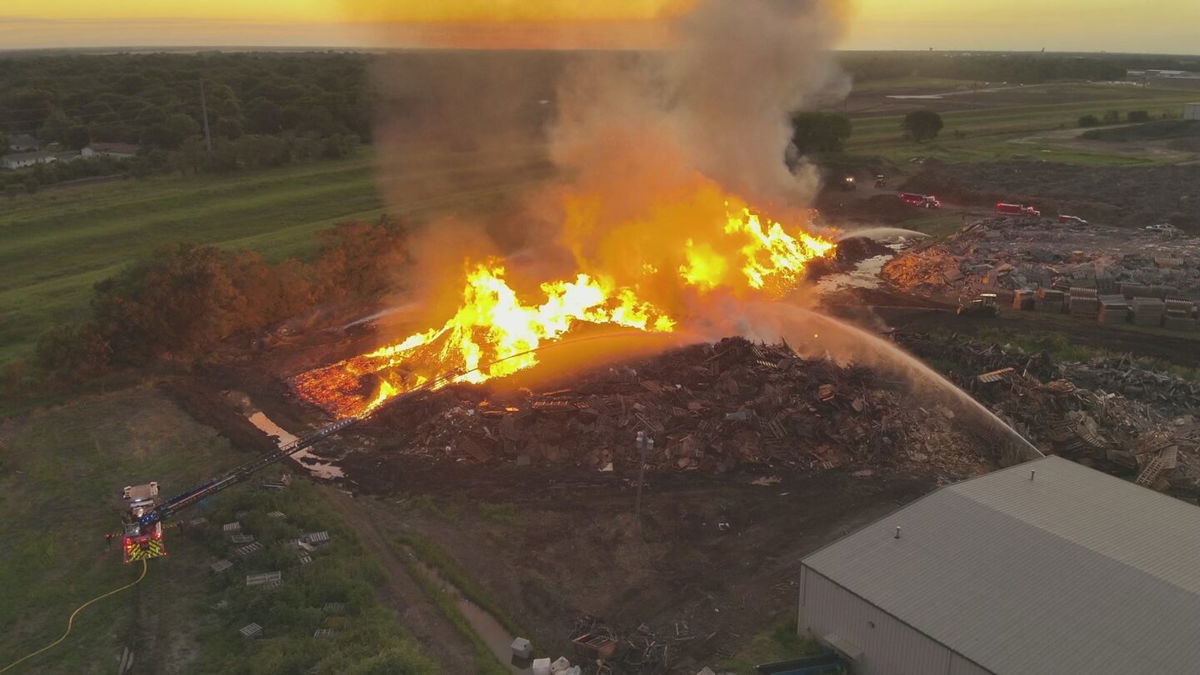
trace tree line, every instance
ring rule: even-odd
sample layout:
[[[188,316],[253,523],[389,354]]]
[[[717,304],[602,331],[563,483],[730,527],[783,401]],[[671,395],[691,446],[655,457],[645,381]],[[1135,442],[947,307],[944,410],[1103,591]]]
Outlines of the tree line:
[[[1028,53],[897,52],[852,52],[838,54],[838,62],[858,82],[914,77],[937,78],[994,82],[1044,83],[1060,80],[1079,80],[1108,81],[1125,79],[1127,69],[1141,68],[1200,69],[1200,58],[1144,57],[1133,55],[1087,55]]]
[[[0,69],[0,135],[6,141],[22,133],[65,150],[77,150],[93,142],[134,143],[142,148],[130,171],[135,174],[171,170],[224,170],[319,157],[343,156],[359,143],[370,141],[372,97],[367,72],[370,55],[338,53],[233,53],[9,56]],[[211,155],[207,152],[206,137],[214,147]]]

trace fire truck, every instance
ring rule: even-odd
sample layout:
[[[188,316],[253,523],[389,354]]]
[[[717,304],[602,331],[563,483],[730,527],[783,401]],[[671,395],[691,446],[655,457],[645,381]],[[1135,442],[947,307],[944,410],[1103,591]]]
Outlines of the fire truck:
[[[1041,213],[1039,210],[1032,206],[1000,202],[995,204],[995,213],[998,215],[1011,215],[1033,217],[1040,217]]]
[[[927,195],[902,192],[897,195],[905,203],[918,208],[928,208],[932,209],[941,208],[942,204],[934,195]]]
[[[135,486],[125,486],[121,498],[127,502],[128,513],[124,525],[122,544],[123,559],[125,563],[166,556],[167,552],[163,545],[161,522],[154,522],[151,526],[144,528],[137,524],[139,520],[155,510],[159,504],[158,497],[159,493],[157,481]]]
[[[167,556],[167,551],[163,540],[162,523],[180,511],[245,480],[260,469],[282,460],[360,421],[361,417],[350,417],[328,425],[308,435],[281,446],[275,451],[239,466],[188,491],[164,501],[160,501],[158,483],[154,482],[124,488],[122,498],[127,502],[122,543],[123,559],[125,563]]]

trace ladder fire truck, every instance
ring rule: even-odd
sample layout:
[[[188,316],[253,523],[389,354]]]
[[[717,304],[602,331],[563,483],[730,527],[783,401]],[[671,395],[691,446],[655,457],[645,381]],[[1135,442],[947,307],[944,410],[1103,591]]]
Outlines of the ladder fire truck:
[[[162,523],[180,511],[246,479],[259,470],[284,459],[360,421],[360,417],[351,417],[331,424],[290,443],[282,445],[275,451],[239,466],[188,491],[163,501],[158,498],[158,482],[124,487],[122,498],[127,502],[122,543],[123,559],[125,563],[166,556],[167,552],[163,540]]]

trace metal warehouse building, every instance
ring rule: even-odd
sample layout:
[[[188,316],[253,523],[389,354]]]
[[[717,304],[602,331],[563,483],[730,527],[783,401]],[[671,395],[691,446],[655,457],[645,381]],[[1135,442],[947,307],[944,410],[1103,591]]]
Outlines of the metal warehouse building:
[[[799,599],[799,627],[838,650],[854,663],[854,672],[867,675],[1061,674],[1200,674],[1200,508],[1058,457],[1049,457],[1011,467],[939,490],[807,557],[802,564]]]

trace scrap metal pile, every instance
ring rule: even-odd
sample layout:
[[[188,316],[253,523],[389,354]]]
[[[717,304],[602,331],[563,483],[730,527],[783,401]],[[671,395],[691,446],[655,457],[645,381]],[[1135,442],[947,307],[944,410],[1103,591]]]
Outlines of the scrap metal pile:
[[[419,455],[480,463],[501,462],[574,465],[596,470],[625,470],[637,466],[641,452],[635,441],[639,430],[655,441],[644,453],[647,465],[658,470],[719,472],[750,465],[816,470],[843,467],[859,471],[908,466],[950,478],[982,473],[994,466],[986,444],[970,436],[953,411],[940,405],[915,403],[903,383],[888,380],[875,370],[801,358],[785,347],[757,344],[731,337],[714,344],[695,345],[634,362],[579,372],[553,391],[505,390],[503,384],[459,385],[406,399],[379,411],[363,429],[380,437],[382,447]]]
[[[1200,384],[1138,367],[1129,359],[1102,359],[1087,363],[1054,364],[1045,356],[954,337],[905,334],[896,339],[916,354],[962,365],[950,377],[1045,451],[1062,455],[1186,499],[1200,499]]]
[[[1045,219],[990,218],[976,221],[946,239],[912,247],[883,267],[883,277],[898,290],[921,295],[951,295],[989,291],[1044,288],[1090,287],[1113,293],[1123,283],[1163,289],[1163,295],[1197,296],[1200,292],[1200,238],[1172,237],[1150,231],[1064,224]]]

